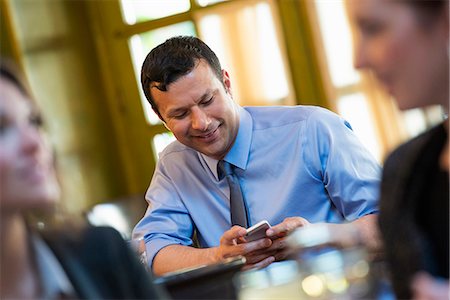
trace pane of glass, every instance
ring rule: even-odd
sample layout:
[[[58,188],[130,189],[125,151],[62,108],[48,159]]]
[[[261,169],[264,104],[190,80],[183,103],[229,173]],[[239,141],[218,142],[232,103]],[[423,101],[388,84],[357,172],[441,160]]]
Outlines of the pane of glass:
[[[381,159],[381,153],[371,115],[364,96],[363,94],[357,93],[342,97],[338,99],[338,110],[340,115],[350,123],[355,133],[363,144],[379,162]]]
[[[425,113],[427,121],[430,127],[434,126],[442,122],[447,118],[446,113],[442,106],[438,105],[434,105],[436,106],[432,106],[425,109]]]
[[[132,229],[130,222],[126,217],[125,213],[121,209],[119,205],[108,203],[103,203],[94,206],[87,214],[87,218],[90,224],[97,226],[110,226],[114,228],[121,233],[124,239],[129,239],[131,234]]]
[[[415,109],[413,109],[403,112],[403,121],[404,119],[406,129],[411,138],[423,132],[427,129],[427,125],[425,115],[423,110],[419,108]]]
[[[190,0],[121,0],[121,4],[123,17],[126,23],[130,24],[134,24],[140,22],[152,20],[165,17],[179,13],[185,12],[190,9]]]
[[[235,6],[230,6],[225,10],[212,10],[213,13],[199,16],[199,33],[202,39],[210,46],[220,59],[223,68],[227,70],[231,79],[234,98],[242,105],[263,105],[288,104],[293,97],[289,87],[289,83],[278,37],[277,27],[272,16],[272,9],[267,1],[253,2],[241,2],[237,1]]]
[[[147,120],[150,124],[156,124],[160,122],[156,114],[153,112],[142,91],[140,83],[140,75],[142,64],[149,51],[169,38],[178,35],[186,35],[195,36],[195,29],[192,22],[184,22],[161,28],[137,35],[132,36],[130,39],[130,46],[137,82],[141,96],[141,100]]]
[[[335,86],[340,87],[358,82],[360,77],[353,67],[353,50],[350,29],[343,5],[344,1],[315,1],[318,17],[320,27],[331,78]]]
[[[278,43],[270,9],[268,4],[263,3],[256,6],[256,25],[258,37],[258,44],[257,46],[260,52],[261,82],[261,88],[269,101],[277,101],[288,96],[288,90],[287,81],[285,76],[285,72]]]
[[[228,1],[229,0],[198,0],[196,1],[199,6],[205,7],[209,5],[215,4],[216,3]]]
[[[152,145],[154,152],[156,156],[156,160],[158,159],[159,155],[164,149],[167,146],[172,142],[176,140],[174,136],[171,132],[167,132],[167,133],[158,134],[154,136],[152,143]]]

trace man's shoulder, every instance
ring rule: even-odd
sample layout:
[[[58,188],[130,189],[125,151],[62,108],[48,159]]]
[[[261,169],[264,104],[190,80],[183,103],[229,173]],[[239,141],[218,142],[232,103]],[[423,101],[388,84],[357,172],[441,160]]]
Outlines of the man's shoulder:
[[[265,129],[264,128],[281,126],[305,121],[314,116],[315,119],[320,119],[321,116],[333,113],[327,109],[317,106],[297,105],[295,106],[266,106],[244,107],[245,110],[251,115],[254,122],[254,128],[257,129]]]
[[[188,156],[197,155],[197,151],[181,143],[177,140],[176,140],[172,142],[159,153],[159,159],[167,159],[167,158],[171,159],[175,156]]]

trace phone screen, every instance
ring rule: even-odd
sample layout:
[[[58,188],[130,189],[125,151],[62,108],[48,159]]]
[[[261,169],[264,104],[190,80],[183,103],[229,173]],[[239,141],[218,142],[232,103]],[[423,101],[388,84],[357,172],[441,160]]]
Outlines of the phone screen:
[[[260,222],[247,229],[247,233],[244,239],[248,242],[257,240],[266,237],[266,230],[270,228],[271,227],[269,223],[265,220],[264,220]]]

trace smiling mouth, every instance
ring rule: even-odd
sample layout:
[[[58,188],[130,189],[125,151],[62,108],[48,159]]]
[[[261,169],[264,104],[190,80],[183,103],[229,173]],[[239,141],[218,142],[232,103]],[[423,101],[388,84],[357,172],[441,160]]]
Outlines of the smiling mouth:
[[[207,134],[199,135],[195,136],[195,137],[204,141],[209,141],[210,139],[214,139],[215,137],[215,135],[218,130],[220,126],[219,126],[213,130],[208,132]]]

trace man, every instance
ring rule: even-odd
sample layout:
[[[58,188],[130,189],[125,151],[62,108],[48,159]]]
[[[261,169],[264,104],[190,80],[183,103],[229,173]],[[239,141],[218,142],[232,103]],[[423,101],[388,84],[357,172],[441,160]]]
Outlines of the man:
[[[318,107],[299,106],[293,107],[241,107],[233,101],[229,74],[222,69],[216,55],[206,44],[194,37],[175,37],[158,46],[149,53],[143,64],[141,78],[143,90],[153,109],[177,139],[162,152],[146,196],[149,206],[145,216],[135,227],[134,236],[144,236],[149,262],[155,274],[159,275],[182,268],[217,262],[231,256],[242,255],[247,259],[247,268],[267,266],[274,261],[284,259],[286,254],[284,236],[294,229],[315,222],[343,223],[350,220],[359,230],[363,239],[369,239],[373,236],[377,210],[376,203],[380,168],[353,134],[349,124],[333,113]],[[246,229],[242,226],[232,226],[230,219],[230,188],[228,179],[219,176],[218,163],[222,160],[232,164],[242,192],[248,227],[266,218],[273,227],[267,231],[269,237],[251,242],[245,242]],[[201,248],[194,248],[192,238],[195,231]]]

